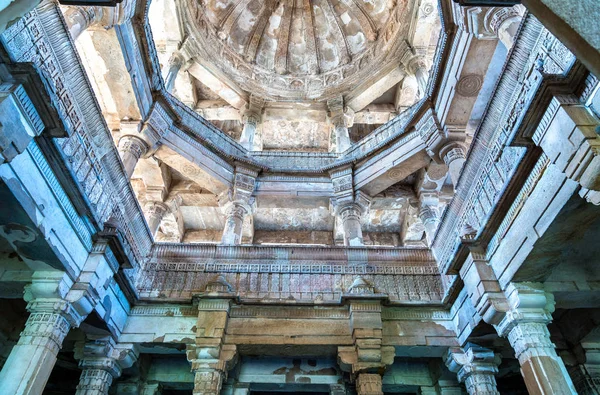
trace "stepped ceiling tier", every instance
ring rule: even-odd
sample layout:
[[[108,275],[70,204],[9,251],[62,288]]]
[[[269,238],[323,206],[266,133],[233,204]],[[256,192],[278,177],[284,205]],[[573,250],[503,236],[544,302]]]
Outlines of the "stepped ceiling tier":
[[[280,1],[264,0],[180,0],[183,4],[179,8],[186,32],[191,38],[189,45],[190,54],[214,65],[241,88],[272,100],[292,100],[323,99],[347,92],[362,82],[396,67],[402,58],[412,56],[407,40],[415,22],[416,0],[320,0],[314,1],[284,0]],[[435,13],[435,8],[431,6],[424,9],[424,13]]]

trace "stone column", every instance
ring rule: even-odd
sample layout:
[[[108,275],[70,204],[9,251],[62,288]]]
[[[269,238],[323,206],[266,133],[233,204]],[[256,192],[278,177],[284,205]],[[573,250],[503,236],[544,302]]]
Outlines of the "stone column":
[[[521,371],[529,393],[534,394],[576,394],[575,388],[562,360],[557,354],[554,345],[551,341],[547,325],[552,319],[551,314],[554,310],[554,300],[551,294],[545,293],[541,284],[527,283],[511,283],[505,292],[510,307],[499,324],[495,326],[500,336],[507,337],[521,366]]]
[[[246,204],[239,202],[230,202],[225,207],[225,224],[221,243],[227,245],[241,245],[243,225],[245,216],[251,212],[250,207]]]
[[[415,58],[409,62],[408,67],[408,72],[416,78],[418,89],[417,97],[419,99],[423,98],[426,94],[428,79],[428,71],[427,66],[424,60],[420,58]]]
[[[383,395],[382,386],[382,377],[378,374],[364,373],[360,373],[356,380],[356,389],[358,395]]]
[[[235,345],[224,345],[224,336],[228,321],[231,301],[227,299],[205,299],[199,301],[198,306],[199,311],[198,316],[195,343],[188,345],[186,355],[192,366],[192,371],[195,375],[193,395],[220,395],[222,384],[227,378],[227,371],[235,364],[237,355]],[[215,282],[207,292],[213,295],[222,294],[231,296],[230,285],[225,286],[220,282]]]
[[[125,135],[119,140],[118,149],[120,156],[124,166],[127,177],[130,179],[140,158],[148,152],[149,148],[147,144],[139,137],[131,135]]]
[[[84,311],[79,307],[67,300],[67,296],[64,290],[69,288],[68,279],[64,272],[35,272],[33,282],[26,291],[26,297],[29,301],[27,308],[30,313],[29,317],[17,343],[13,348],[0,374],[1,392],[7,394],[41,394],[52,371],[63,342],[71,327],[78,327],[89,311]]]
[[[457,188],[460,175],[463,166],[466,161],[466,154],[467,152],[465,147],[462,143],[456,142],[452,142],[441,148],[439,155],[444,161],[448,167],[451,179],[455,189]]]
[[[250,151],[254,150],[256,133],[261,121],[261,117],[260,113],[252,111],[246,111],[243,115],[243,128],[242,133],[240,139],[240,143],[246,150]]]
[[[342,153],[349,149],[352,144],[351,140],[349,136],[349,128],[352,127],[354,118],[354,113],[351,109],[346,108],[342,112],[332,113],[330,120],[333,126],[335,134],[336,140],[336,153]]]
[[[181,68],[184,63],[184,57],[176,50],[171,56],[168,62],[167,70],[165,80],[165,88],[168,92],[172,92],[173,88],[174,88],[176,79],[179,72]]]
[[[103,16],[103,7],[97,7],[69,6],[64,13],[64,17],[70,32],[72,39],[75,40],[79,37],[81,33],[87,29],[92,25],[100,21]]]
[[[341,206],[338,210],[342,223],[344,234],[344,246],[363,246],[363,238],[361,224],[362,209],[359,205],[353,202],[349,202]]]
[[[152,235],[155,236],[158,230],[162,220],[165,214],[168,210],[168,206],[161,202],[150,202],[146,204],[145,209],[144,210],[147,216],[149,229]]]
[[[464,349],[450,349],[445,358],[449,370],[457,374],[459,382],[465,382],[468,393],[474,395],[499,395],[497,388],[495,376],[498,372],[498,367],[501,358],[492,351],[469,343]]]
[[[111,336],[88,335],[88,340],[84,342],[77,342],[75,349],[75,358],[79,360],[79,366],[82,370],[76,395],[106,395],[114,379],[120,377],[123,368],[130,367],[137,359],[138,355],[133,345],[116,346]]]
[[[420,389],[419,390],[418,394],[421,395],[438,395],[439,393],[438,389],[436,387],[430,386],[422,386],[418,388]]]
[[[440,222],[438,209],[437,205],[431,204],[422,204],[419,212],[419,216],[425,228],[426,240],[428,246],[431,246],[436,232]]]

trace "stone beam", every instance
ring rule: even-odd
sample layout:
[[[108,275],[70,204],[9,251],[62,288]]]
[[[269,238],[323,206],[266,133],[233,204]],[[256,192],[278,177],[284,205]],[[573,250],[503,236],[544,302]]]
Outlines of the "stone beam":
[[[386,74],[382,76],[378,80],[367,85],[363,85],[346,97],[346,105],[354,111],[356,112],[362,110],[380,96],[402,80],[405,76],[405,72],[402,67],[397,67]]]
[[[187,178],[195,182],[200,186],[217,195],[225,191],[233,183],[233,172],[226,163],[222,162],[217,158],[206,152],[177,139],[173,134],[169,134],[165,139],[164,144],[160,146],[154,155],[156,157],[166,164],[179,172]]]
[[[220,97],[236,109],[241,109],[245,107],[247,103],[246,98],[239,92],[241,92],[233,83],[228,81],[223,77],[217,75],[196,61],[191,64],[187,71],[195,78],[209,88]]]

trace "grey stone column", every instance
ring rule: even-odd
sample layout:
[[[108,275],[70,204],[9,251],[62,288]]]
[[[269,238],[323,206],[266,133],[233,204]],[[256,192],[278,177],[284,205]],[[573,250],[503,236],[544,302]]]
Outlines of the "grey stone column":
[[[344,384],[337,384],[333,385],[330,385],[330,392],[329,390],[330,395],[346,395],[346,389]]]
[[[69,6],[64,13],[64,17],[67,23],[68,29],[74,41],[87,29],[92,25],[100,21],[103,16],[103,7],[97,7]]]
[[[507,337],[521,366],[521,372],[528,390],[530,394],[577,394],[572,381],[561,358],[557,354],[554,345],[551,341],[547,325],[552,319],[551,313],[554,309],[554,300],[551,294],[545,293],[541,285],[512,283],[507,288],[506,292],[510,310],[506,312],[500,323],[494,326],[500,336]]]
[[[357,395],[383,395],[382,386],[382,378],[379,374],[361,373],[357,376],[356,385]]]
[[[230,202],[225,207],[225,224],[222,239],[222,244],[229,245],[237,245],[241,244],[242,237],[243,223],[246,215],[251,212],[250,207],[246,204],[238,202]]]
[[[434,237],[440,222],[439,214],[437,206],[433,204],[423,203],[419,211],[419,216],[425,228],[425,232],[428,246],[432,244]]]
[[[149,229],[152,235],[155,236],[159,228],[161,223],[164,216],[168,210],[168,206],[161,202],[149,202],[145,207],[145,212],[147,216]]]
[[[246,150],[251,151],[253,150],[257,130],[261,121],[261,117],[258,113],[250,111],[246,111],[243,116],[243,128],[242,133],[240,139],[240,143]]]
[[[352,201],[341,206],[338,210],[342,223],[344,234],[344,246],[360,246],[364,245],[361,224],[362,208],[357,204]]]
[[[446,358],[446,363],[450,371],[457,373],[459,382],[465,382],[468,393],[472,395],[500,395],[497,389],[495,376],[498,371],[498,367],[501,358],[492,351],[469,343],[464,349],[450,349]]]
[[[76,392],[76,395],[103,395],[107,394],[114,378],[120,376],[120,371],[116,377],[111,371],[109,367],[97,367],[87,366],[83,369]]]
[[[336,152],[340,153],[344,152],[350,148],[352,144],[351,140],[349,136],[349,129],[353,124],[354,116],[354,112],[347,108],[342,112],[340,112],[332,116],[330,120],[334,128],[335,135],[336,139]]]
[[[118,149],[120,156],[124,166],[127,177],[130,179],[140,158],[148,152],[149,148],[147,144],[139,137],[131,135],[125,135],[119,140]]]
[[[174,88],[176,79],[179,72],[181,68],[184,63],[184,57],[180,53],[176,51],[171,56],[168,62],[167,71],[165,79],[165,88],[168,92],[172,92],[173,88]]]
[[[17,343],[13,348],[0,373],[1,392],[7,394],[41,394],[52,371],[64,339],[72,327],[78,327],[89,311],[83,312],[81,308],[77,308],[69,301],[59,296],[63,293],[62,289],[70,286],[65,283],[64,272],[35,272],[32,285],[28,289],[26,295],[32,295],[33,299],[29,301],[27,308],[30,313],[29,317]]]
[[[442,148],[439,155],[444,161],[448,167],[451,179],[455,189],[456,189],[460,174],[463,166],[466,161],[466,154],[467,152],[465,147],[462,143],[456,142],[451,142]]]

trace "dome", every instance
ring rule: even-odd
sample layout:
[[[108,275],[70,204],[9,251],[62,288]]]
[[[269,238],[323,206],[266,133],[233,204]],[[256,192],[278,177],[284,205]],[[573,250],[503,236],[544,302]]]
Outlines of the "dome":
[[[243,89],[272,100],[324,100],[346,92],[352,87],[380,72],[389,72],[410,50],[406,39],[410,33],[413,10],[417,2],[410,0],[182,0],[186,6],[178,7],[187,39],[185,48],[190,58],[199,59],[217,69]]]

